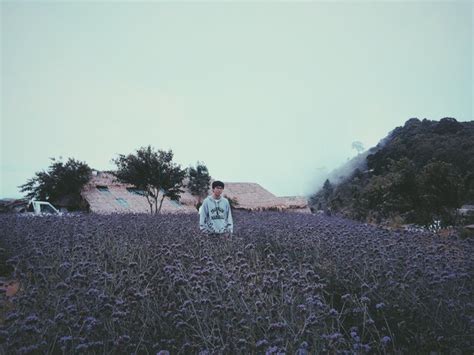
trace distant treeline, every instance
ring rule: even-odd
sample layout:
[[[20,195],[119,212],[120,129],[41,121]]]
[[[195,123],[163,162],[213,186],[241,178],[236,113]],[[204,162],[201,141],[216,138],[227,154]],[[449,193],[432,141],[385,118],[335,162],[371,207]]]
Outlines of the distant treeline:
[[[357,169],[339,184],[335,185],[328,180],[318,192],[310,198],[311,209],[338,212],[348,217],[369,222],[417,223],[423,225],[428,225],[437,220],[446,225],[457,224],[457,209],[464,204],[474,204],[474,121],[460,122],[453,118],[444,118],[439,121],[423,120],[412,118],[406,122],[404,126],[395,129],[374,148],[370,150],[365,161],[367,168]]]

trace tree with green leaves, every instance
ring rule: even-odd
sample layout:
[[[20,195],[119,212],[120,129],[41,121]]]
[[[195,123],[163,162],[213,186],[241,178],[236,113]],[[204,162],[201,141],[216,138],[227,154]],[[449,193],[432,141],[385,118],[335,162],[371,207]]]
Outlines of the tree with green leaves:
[[[433,160],[423,168],[417,177],[420,194],[421,204],[421,210],[424,214],[425,222],[428,223],[433,221],[433,219],[439,219],[448,224],[454,223],[455,219],[455,211],[461,204],[462,178],[459,174],[455,166],[449,163]]]
[[[364,146],[362,142],[358,141],[354,141],[353,143],[352,141],[352,149],[354,149],[358,152],[356,153],[359,154],[363,152],[364,150]]]
[[[51,158],[52,162],[47,171],[36,172],[35,176],[19,187],[21,192],[27,192],[26,197],[50,202],[54,204],[58,201],[66,198],[69,202],[69,206],[72,210],[81,208],[82,200],[80,193],[83,186],[89,181],[91,173],[91,169],[86,163],[70,158],[65,162]]]
[[[332,185],[329,179],[326,179],[323,185],[322,189],[323,197],[326,203],[327,203],[334,190]]]
[[[333,196],[334,188],[329,179],[326,179],[324,183],[322,188],[315,194],[310,197],[310,203],[312,207],[313,210],[327,210],[329,206],[329,201]]]
[[[183,185],[183,180],[186,174],[186,170],[181,169],[180,165],[173,162],[173,154],[172,150],[166,151],[160,150],[156,151],[150,146],[137,149],[136,154],[122,155],[112,161],[117,165],[117,171],[113,173],[120,182],[131,184],[137,189],[142,190],[150,206],[150,212],[156,214],[160,212],[164,198],[167,197],[175,201],[179,201]]]
[[[209,190],[211,177],[210,177],[208,169],[205,164],[201,162],[197,162],[196,167],[189,167],[187,172],[188,178],[188,183],[187,185],[192,195],[197,197],[198,201],[196,207],[198,210],[201,205],[203,200],[207,195]]]

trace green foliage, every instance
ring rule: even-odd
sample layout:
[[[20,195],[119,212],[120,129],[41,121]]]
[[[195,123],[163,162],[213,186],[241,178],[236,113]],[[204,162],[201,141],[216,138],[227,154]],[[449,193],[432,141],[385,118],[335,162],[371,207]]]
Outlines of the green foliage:
[[[445,118],[438,122],[426,120],[410,119],[404,125],[393,130],[367,157],[367,171],[356,171],[342,183],[330,189],[327,184],[309,200],[314,207],[322,206],[350,217],[371,222],[378,222],[393,220],[428,225],[434,220],[440,220],[444,225],[456,223],[456,211],[460,205],[474,202],[474,121],[461,123],[452,118]]]
[[[326,179],[321,190],[316,194],[314,196],[310,197],[310,203],[313,207],[313,209],[320,210],[328,210],[329,200],[332,196],[333,192],[333,187],[329,179]]]
[[[160,150],[156,151],[150,146],[137,149],[136,154],[122,155],[112,161],[117,165],[117,170],[114,174],[120,182],[127,183],[132,185],[139,190],[143,190],[150,206],[150,212],[155,214],[160,212],[164,198],[168,197],[172,200],[178,201],[182,192],[183,180],[186,174],[186,170],[181,169],[180,165],[173,162],[173,154],[172,150],[166,151]],[[161,191],[161,198],[158,203],[159,196]]]
[[[71,204],[69,207],[72,209],[80,209],[82,200],[80,193],[83,186],[89,181],[91,173],[91,169],[86,163],[70,158],[65,163],[52,157],[52,162],[47,171],[37,172],[34,177],[30,179],[24,184],[19,187],[21,192],[27,192],[26,197],[33,198],[54,203],[59,200],[67,197]]]
[[[411,213],[416,208],[417,200],[415,173],[415,169],[413,164],[408,158],[403,158],[397,161],[389,159],[387,172],[383,175],[373,176],[362,190],[362,195],[366,204],[367,211],[374,210],[374,214],[376,220],[389,218],[394,215]]]
[[[326,179],[325,183],[323,184],[323,188],[322,190],[323,194],[323,198],[327,201],[333,192],[333,187],[330,182],[329,179]]]
[[[453,165],[442,161],[433,161],[424,166],[418,178],[418,188],[420,200],[420,206],[425,218],[424,223],[434,218],[442,220],[450,224],[454,224],[455,211],[460,205],[462,193],[462,179]]]
[[[464,200],[469,201],[474,201],[474,170],[471,172],[464,176],[463,183],[463,190],[465,194],[464,199]]]
[[[364,151],[364,146],[362,142],[358,141],[356,141],[352,142],[352,146],[351,144],[352,149],[355,149],[357,152],[359,154]]]
[[[187,173],[189,181],[187,185],[192,195],[196,196],[198,199],[198,204],[197,209],[202,204],[202,200],[207,196],[209,190],[211,177],[210,177],[208,169],[203,162],[197,162],[196,167],[189,167]]]

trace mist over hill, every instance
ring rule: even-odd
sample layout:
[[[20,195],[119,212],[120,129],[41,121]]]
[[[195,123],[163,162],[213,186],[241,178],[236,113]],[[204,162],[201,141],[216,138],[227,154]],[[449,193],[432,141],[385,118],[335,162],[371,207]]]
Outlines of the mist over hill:
[[[311,196],[310,203],[313,210],[324,210],[338,212],[349,218],[371,222],[391,221],[398,223],[410,223],[429,224],[438,219],[443,224],[455,224],[458,217],[456,211],[462,204],[474,204],[474,121],[461,122],[449,117],[436,121],[413,118],[408,120],[404,125],[393,130],[374,147],[354,158],[342,167],[332,172],[321,189]]]

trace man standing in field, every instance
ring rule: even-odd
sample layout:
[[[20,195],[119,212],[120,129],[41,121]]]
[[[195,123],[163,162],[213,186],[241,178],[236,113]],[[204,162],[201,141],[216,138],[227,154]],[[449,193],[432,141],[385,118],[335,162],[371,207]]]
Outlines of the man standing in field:
[[[224,183],[220,181],[214,181],[212,184],[212,195],[205,198],[199,210],[200,219],[199,224],[201,231],[209,235],[214,235],[231,236],[233,232],[233,221],[229,202],[226,198],[221,196],[224,189]]]

